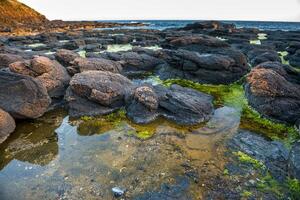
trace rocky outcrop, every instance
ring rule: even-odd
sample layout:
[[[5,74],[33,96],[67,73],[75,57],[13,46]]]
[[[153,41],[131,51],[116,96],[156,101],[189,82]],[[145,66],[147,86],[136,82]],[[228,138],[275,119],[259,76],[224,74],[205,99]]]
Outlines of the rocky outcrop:
[[[7,138],[10,134],[11,133],[15,130],[16,125],[14,120],[8,113],[4,111],[0,108],[0,144],[7,139]]]
[[[145,124],[154,121],[157,117],[162,116],[179,124],[186,125],[191,125],[199,123],[207,120],[210,118],[213,111],[212,101],[212,97],[210,96],[192,89],[186,88],[176,85],[172,85],[169,89],[162,86],[142,86],[138,87],[134,90],[132,96],[126,101],[128,102],[126,108],[127,112],[127,116],[131,119],[136,123],[140,123]]]
[[[9,65],[10,70],[13,72],[25,75],[31,76],[40,81],[47,90],[50,97],[59,97],[63,96],[68,85],[70,80],[70,78],[65,68],[57,62],[49,59],[50,58],[39,56],[32,58],[34,59],[18,62],[16,62]]]
[[[67,67],[71,65],[72,61],[73,61],[77,58],[81,56],[80,55],[70,50],[62,49],[61,49],[57,51],[55,55],[56,60],[62,64],[63,66]]]
[[[270,118],[281,121],[293,124],[300,118],[300,73],[295,70],[289,66],[281,64],[277,62],[267,62],[259,65],[253,69],[247,76],[245,87],[246,95],[248,99],[250,105],[263,115]]]
[[[132,86],[132,82],[128,79],[120,74],[104,71],[85,71],[77,74],[71,79],[70,86],[66,95],[66,99],[69,104],[69,112],[70,116],[76,117],[80,116],[89,115],[101,115],[110,113],[119,108],[125,105],[124,99],[127,92],[128,93]]]
[[[0,107],[4,110],[10,114],[15,118],[36,118],[42,116],[47,110],[51,102],[51,100],[48,95],[47,90],[40,81],[33,78],[29,76],[26,76],[19,74],[7,72],[0,72]]]
[[[184,50],[161,50],[159,56],[159,58],[165,61],[167,63],[163,67],[159,66],[157,69],[157,72],[161,79],[168,79],[177,78],[186,79],[202,83],[219,84],[224,84],[231,83],[239,79],[247,72],[247,68],[242,69],[237,66],[235,60],[228,56],[224,55],[220,55],[212,53],[198,54],[200,53]]]
[[[246,74],[249,69],[246,56],[241,52],[230,47],[230,45],[223,41],[213,37],[202,35],[194,35],[190,36],[186,36],[174,38],[170,38],[164,46],[173,49],[177,49],[177,51],[162,50],[162,58],[166,57],[164,53],[167,55],[169,61],[169,65],[168,69],[162,69],[160,74],[164,79],[171,75],[171,78],[185,78],[185,76],[195,77],[191,79],[202,83],[227,84],[236,81]],[[181,65],[182,69],[178,69],[172,70],[174,63],[177,68]],[[216,77],[214,81],[213,75]],[[171,74],[167,73],[171,72]]]

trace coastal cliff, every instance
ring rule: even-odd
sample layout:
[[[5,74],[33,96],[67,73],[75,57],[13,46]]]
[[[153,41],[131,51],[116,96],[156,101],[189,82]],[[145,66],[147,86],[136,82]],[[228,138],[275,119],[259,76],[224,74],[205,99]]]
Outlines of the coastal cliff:
[[[38,25],[42,23],[48,22],[48,21],[45,16],[39,13],[33,9],[15,0],[0,0],[0,28],[3,29],[7,29],[8,32],[10,30],[9,29],[21,27],[26,26]]]

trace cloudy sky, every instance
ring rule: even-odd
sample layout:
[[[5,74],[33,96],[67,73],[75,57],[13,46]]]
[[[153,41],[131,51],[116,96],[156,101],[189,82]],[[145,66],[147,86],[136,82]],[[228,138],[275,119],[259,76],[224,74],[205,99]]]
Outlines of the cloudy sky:
[[[300,21],[300,0],[75,0],[19,0],[22,2],[32,7],[43,14],[50,19],[79,20],[105,20],[128,19],[181,19],[236,20],[286,21]]]

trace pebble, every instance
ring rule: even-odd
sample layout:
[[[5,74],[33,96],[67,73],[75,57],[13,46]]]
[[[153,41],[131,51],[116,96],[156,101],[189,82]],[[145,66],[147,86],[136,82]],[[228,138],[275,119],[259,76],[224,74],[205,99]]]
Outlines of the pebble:
[[[119,187],[114,187],[113,186],[112,191],[115,197],[119,197],[123,195],[124,195],[124,194],[126,190]]]

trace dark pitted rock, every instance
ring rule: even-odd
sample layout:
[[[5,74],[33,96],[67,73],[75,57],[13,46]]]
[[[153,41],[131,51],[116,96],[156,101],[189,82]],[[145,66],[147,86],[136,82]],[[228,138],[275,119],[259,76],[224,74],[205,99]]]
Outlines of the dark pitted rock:
[[[206,48],[219,48],[230,47],[230,45],[224,41],[217,39],[217,38],[205,35],[193,35],[189,36],[185,36],[174,38],[170,38],[168,39],[168,43],[171,47],[180,48],[184,48],[188,50],[197,51],[202,50]]]
[[[70,88],[66,95],[66,99],[69,103],[69,109],[70,115],[75,117],[87,115],[98,115],[110,113],[116,109],[121,107],[125,105],[125,95],[130,92],[133,86],[131,81],[125,77],[119,74],[115,73],[100,71],[84,71],[86,72],[79,73],[73,76],[70,83]]]
[[[163,61],[159,59],[149,55],[145,54],[139,54],[135,52],[127,52],[122,54],[121,55],[120,60],[122,61],[122,65],[125,67],[123,69],[126,71],[134,70],[135,71],[153,71],[156,66],[163,63]]]
[[[275,62],[268,62],[260,64],[256,67],[248,74],[245,86],[246,95],[251,106],[255,108],[258,112],[267,117],[277,120],[293,124],[300,118],[300,73],[295,70],[291,67]]]
[[[57,51],[55,55],[56,60],[62,64],[62,65],[66,67],[72,65],[71,63],[78,57],[80,57],[79,54],[76,53],[70,50],[62,49],[61,49]]]
[[[160,50],[159,53],[159,58],[167,63],[167,65],[157,67],[158,72],[157,72],[161,79],[166,79],[179,78],[186,79],[202,83],[220,84],[224,84],[231,83],[235,81],[240,79],[247,71],[247,67],[241,68],[237,62],[229,56],[217,54],[198,54],[200,53],[184,50]]]
[[[199,123],[207,120],[210,118],[213,111],[212,101],[212,97],[206,94],[197,91],[192,89],[182,87],[177,85],[172,85],[169,89],[162,86],[141,86],[135,89],[126,104],[127,116],[131,119],[136,123],[140,123],[145,124],[154,121],[157,117],[162,116],[179,124],[184,125],[191,125]]]
[[[300,68],[300,49],[296,51],[295,54],[291,55],[288,55],[287,57],[290,65],[297,68]]]
[[[213,110],[212,100],[213,100],[212,96],[203,93],[189,88],[185,88],[178,85],[173,85],[167,90],[156,87],[156,91],[159,97],[159,106],[160,112],[164,117],[173,121],[179,124],[186,125],[191,125],[199,123],[206,121],[211,117]]]
[[[240,130],[240,132],[233,137],[229,142],[229,146],[232,150],[237,151],[241,151],[258,160],[265,164],[265,165],[270,172],[273,177],[278,180],[283,180],[287,177],[288,173],[288,166],[289,152],[287,148],[285,147],[283,143],[276,141],[270,141],[254,133],[248,131]]]
[[[294,41],[292,41],[289,45],[287,49],[286,49],[288,53],[293,54],[297,53],[295,52],[299,50],[300,50],[300,42]]]
[[[120,63],[110,60],[99,58],[85,58],[77,57],[72,63],[73,66],[77,69],[79,69],[79,72],[90,71],[90,70],[101,71],[107,71],[115,73],[119,73],[122,71],[122,67]]]
[[[291,176],[300,180],[300,142],[298,142],[294,144],[291,150],[289,158],[289,171]]]
[[[254,66],[255,66],[264,62],[269,62],[267,61],[276,62],[281,62],[281,60],[277,52],[273,50],[259,49],[254,49],[250,51],[247,54],[249,60],[251,65]]]
[[[159,103],[157,94],[155,93],[154,89],[150,86],[142,86],[136,88],[130,98],[127,102],[126,108],[127,112],[127,116],[136,123],[143,124],[145,124],[153,121],[160,115],[157,111]]]
[[[5,141],[10,134],[15,130],[16,126],[14,119],[8,113],[4,111],[0,108],[0,144]]]
[[[3,68],[5,68],[9,66],[9,64],[19,61],[22,61],[23,60],[22,56],[11,54],[0,54],[0,69]]]
[[[37,118],[43,115],[47,110],[51,102],[46,89],[40,81],[33,78],[29,76],[25,76],[20,74],[5,72],[0,72],[0,107],[10,114],[15,118]]]
[[[218,21],[205,21],[201,22],[197,22],[190,24],[188,24],[184,27],[180,29],[185,30],[192,30],[194,31],[201,30],[205,29],[204,30],[210,29],[208,30],[229,30],[227,31],[231,32],[233,28],[234,29],[236,28],[234,24],[223,23]]]
[[[48,92],[50,97],[59,97],[64,96],[65,91],[70,81],[70,77],[67,72],[65,68],[57,62],[53,61],[46,57],[36,56],[31,60],[16,62],[9,65],[10,70],[13,72],[34,77],[42,83]]]

